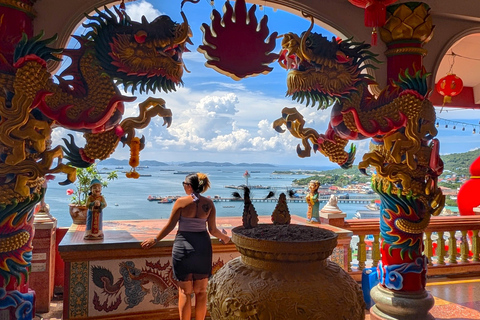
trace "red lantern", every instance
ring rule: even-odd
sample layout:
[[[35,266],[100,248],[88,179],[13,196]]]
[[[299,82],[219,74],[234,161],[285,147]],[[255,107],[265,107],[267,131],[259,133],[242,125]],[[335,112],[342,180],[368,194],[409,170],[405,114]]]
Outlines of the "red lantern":
[[[444,97],[443,104],[451,102],[451,97],[455,96],[461,93],[463,89],[463,83],[462,79],[458,77],[454,74],[448,74],[448,75],[440,79],[437,83],[435,87],[437,92]]]
[[[386,6],[390,5],[396,2],[398,0],[349,0],[349,2],[358,7],[365,9],[365,16],[364,20],[365,26],[374,28],[372,32],[372,45],[377,45],[377,32],[376,28],[381,27],[385,24],[386,20]]]

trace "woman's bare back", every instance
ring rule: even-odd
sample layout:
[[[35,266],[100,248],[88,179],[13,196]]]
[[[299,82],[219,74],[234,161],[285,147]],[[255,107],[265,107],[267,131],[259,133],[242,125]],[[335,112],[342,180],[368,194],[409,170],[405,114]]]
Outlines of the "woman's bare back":
[[[192,218],[201,218],[205,219],[209,217],[211,211],[213,206],[213,202],[209,199],[202,196],[198,196],[198,201],[194,202],[192,196],[187,196],[179,199],[176,201],[181,201],[184,206],[179,209],[181,217]]]

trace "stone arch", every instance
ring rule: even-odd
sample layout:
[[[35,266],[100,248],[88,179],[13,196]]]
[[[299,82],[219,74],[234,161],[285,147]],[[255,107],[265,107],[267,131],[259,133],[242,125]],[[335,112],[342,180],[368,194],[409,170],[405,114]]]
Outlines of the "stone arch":
[[[313,16],[317,25],[327,30],[344,38],[354,37],[357,41],[369,41],[371,29],[363,26],[363,11],[347,2],[343,3],[333,2],[322,3],[322,6],[314,6],[306,4],[304,0],[274,0],[269,2],[257,0],[247,0],[246,2],[251,4],[264,5],[288,12],[302,17],[302,12]],[[55,2],[47,0],[43,0],[38,2],[35,6],[38,15],[34,22],[35,34],[44,29],[46,36],[58,35],[58,39],[55,45],[62,48],[66,47],[70,39],[71,35],[81,24],[85,18],[85,13],[94,13],[95,8],[111,7],[115,5],[119,5],[122,2],[118,0],[88,0],[78,1],[78,5],[72,5],[69,1]],[[378,70],[369,70],[370,74],[377,78],[378,82],[382,83],[383,68],[386,68],[386,64],[378,66]],[[380,44],[370,49],[382,57],[385,49],[384,45]],[[56,62],[50,62],[49,67],[49,71],[53,73],[59,68],[60,63]],[[55,11],[63,14],[52,19],[53,6],[55,6]]]
[[[433,68],[434,72],[433,73],[433,78],[435,79],[435,83],[444,75],[438,73],[440,67],[445,63],[449,64],[449,62],[445,62],[446,55],[451,48],[473,35],[477,35],[480,36],[480,27],[475,28],[471,28],[463,31],[455,35],[447,42],[445,44],[437,54]]]

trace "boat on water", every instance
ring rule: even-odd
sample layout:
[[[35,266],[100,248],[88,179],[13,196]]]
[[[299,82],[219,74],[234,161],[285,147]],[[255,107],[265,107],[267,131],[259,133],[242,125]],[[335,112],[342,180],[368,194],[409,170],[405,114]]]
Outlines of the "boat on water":
[[[184,174],[186,175],[196,173],[192,171],[176,171],[172,173],[175,174]]]
[[[355,214],[353,218],[356,219],[379,219],[380,217],[380,210],[358,210]]]
[[[172,203],[173,203],[173,199],[169,198],[163,198],[162,200],[158,201],[159,204]]]
[[[166,202],[161,202],[164,203],[170,203],[176,201],[180,196],[164,196],[166,197],[160,196],[155,196],[149,195],[147,198],[148,201],[155,201],[160,202],[164,200],[166,200]]]
[[[147,198],[148,201],[158,201],[163,199],[164,197],[159,196],[155,196],[149,195]]]
[[[374,201],[376,202],[370,203],[365,206],[368,210],[359,210],[355,213],[354,218],[355,219],[379,219],[380,217],[380,201],[378,200]]]

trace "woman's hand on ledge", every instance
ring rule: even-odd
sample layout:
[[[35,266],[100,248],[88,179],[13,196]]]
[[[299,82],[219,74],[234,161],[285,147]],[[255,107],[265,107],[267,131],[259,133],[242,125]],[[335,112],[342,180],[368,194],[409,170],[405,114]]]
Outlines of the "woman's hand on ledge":
[[[219,236],[219,241],[224,244],[226,244],[230,242],[231,238],[228,236],[227,235],[227,231],[226,233],[225,229],[221,229],[223,230],[221,231],[224,236],[221,239]]]
[[[151,238],[149,239],[148,239],[142,242],[141,245],[143,249],[148,249],[152,247],[158,242],[156,238]]]

